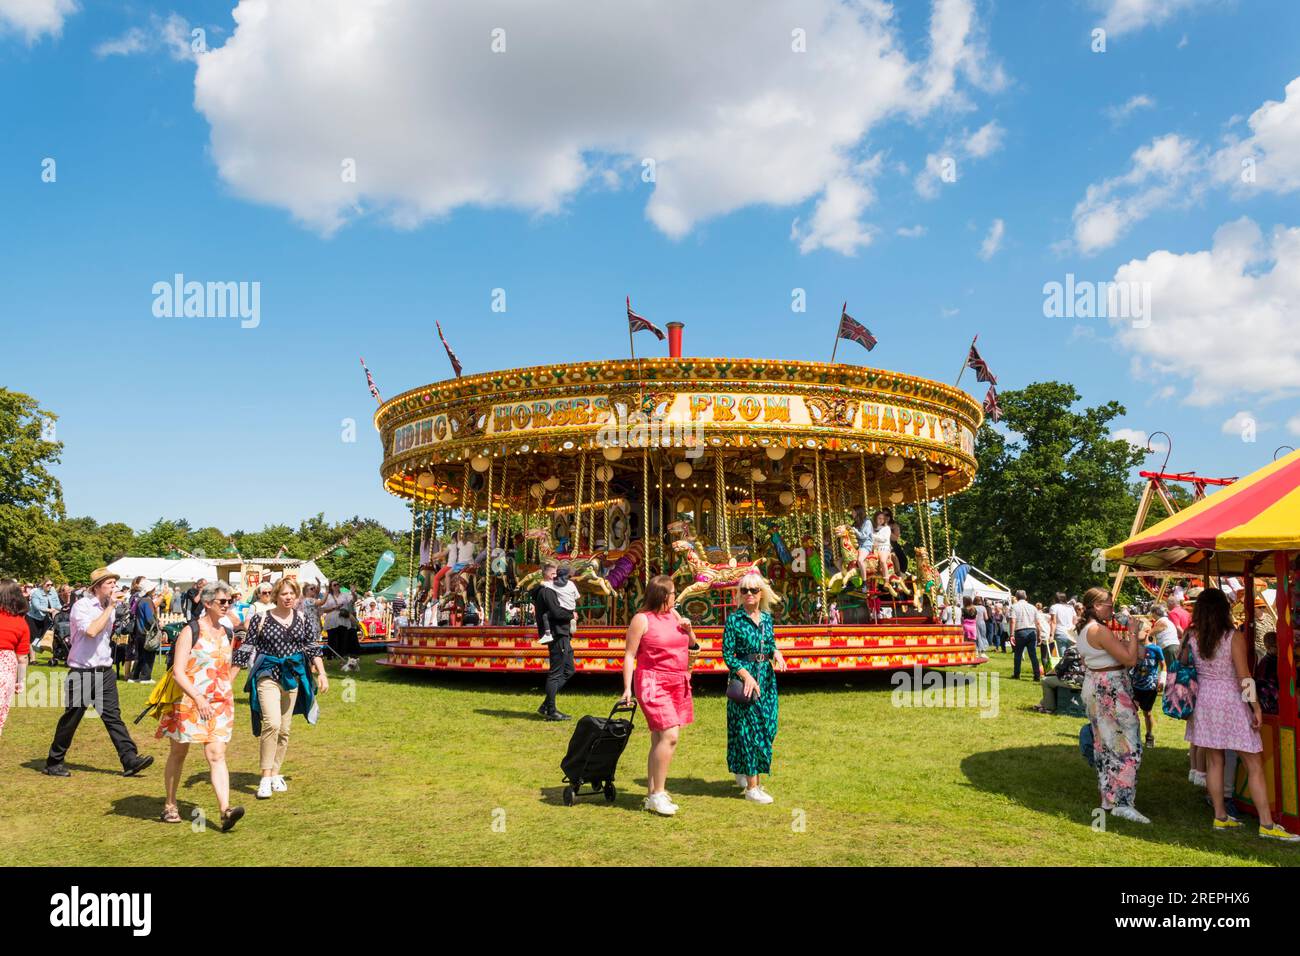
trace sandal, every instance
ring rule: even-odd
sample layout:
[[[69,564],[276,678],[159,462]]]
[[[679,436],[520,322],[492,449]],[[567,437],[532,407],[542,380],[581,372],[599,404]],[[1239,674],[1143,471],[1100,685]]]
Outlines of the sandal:
[[[232,829],[239,820],[244,816],[245,812],[244,808],[240,806],[230,808],[221,815],[222,822],[221,831],[226,832]]]
[[[183,822],[178,810],[177,806],[164,806],[160,816],[160,821],[166,823],[179,823]]]

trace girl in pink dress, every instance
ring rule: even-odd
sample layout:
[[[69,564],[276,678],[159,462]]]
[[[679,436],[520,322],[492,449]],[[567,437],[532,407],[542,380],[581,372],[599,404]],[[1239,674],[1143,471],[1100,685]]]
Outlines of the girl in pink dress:
[[[623,703],[627,705],[635,695],[651,733],[651,746],[647,766],[648,792],[644,806],[648,810],[668,817],[678,810],[665,789],[667,772],[678,741],[678,727],[693,722],[693,702],[690,685],[689,652],[695,640],[691,623],[674,609],[675,586],[670,575],[652,577],[647,587],[643,609],[632,617],[625,638],[624,685]]]
[[[1259,836],[1284,842],[1300,842],[1300,835],[1290,833],[1272,821],[1263,774],[1261,733],[1262,716],[1249,667],[1245,633],[1234,626],[1229,599],[1221,589],[1205,588],[1197,599],[1192,618],[1190,659],[1196,668],[1198,688],[1193,712],[1184,739],[1205,750],[1207,786],[1215,810],[1214,830],[1240,828],[1243,822],[1227,813],[1223,792],[1224,750],[1236,750],[1246,765],[1251,798],[1260,818]]]

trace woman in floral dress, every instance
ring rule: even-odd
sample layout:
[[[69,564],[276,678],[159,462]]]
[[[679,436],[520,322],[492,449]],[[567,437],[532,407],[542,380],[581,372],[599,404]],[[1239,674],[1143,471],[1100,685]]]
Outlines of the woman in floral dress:
[[[244,814],[243,807],[231,807],[229,800],[229,774],[226,762],[226,748],[233,731],[233,683],[239,669],[232,666],[232,631],[223,619],[232,603],[232,590],[220,582],[205,587],[199,597],[205,612],[178,634],[171,675],[184,694],[161,719],[157,735],[172,740],[165,772],[166,798],[161,819],[169,823],[181,822],[176,800],[179,781],[191,743],[201,743],[210,768],[211,781],[218,800],[222,832],[229,831]]]
[[[785,661],[776,645],[770,608],[774,597],[770,587],[760,574],[750,572],[738,582],[740,606],[728,616],[724,629],[722,654],[732,678],[741,680],[750,704],[727,699],[728,744],[727,753],[728,768],[744,791],[745,799],[769,805],[774,800],[761,785],[759,775],[770,772],[773,744],[778,728],[779,703],[774,669],[785,671]]]
[[[1246,766],[1251,797],[1259,815],[1259,837],[1291,843],[1300,841],[1300,837],[1285,830],[1271,819],[1261,753],[1263,748],[1259,728],[1263,721],[1248,663],[1247,640],[1243,631],[1233,625],[1230,603],[1224,591],[1207,587],[1197,598],[1192,617],[1190,658],[1196,669],[1198,688],[1193,712],[1185,734],[1185,739],[1206,752],[1207,788],[1215,810],[1214,830],[1240,829],[1242,822],[1227,812],[1223,785],[1225,750],[1236,750]]]

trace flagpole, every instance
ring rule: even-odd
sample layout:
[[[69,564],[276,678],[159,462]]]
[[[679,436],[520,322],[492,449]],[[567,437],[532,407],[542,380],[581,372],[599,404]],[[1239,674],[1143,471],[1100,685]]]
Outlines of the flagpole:
[[[970,350],[969,348],[957,380],[955,383],[954,387],[958,387],[966,369],[969,365],[970,357]],[[978,333],[972,340],[970,348],[972,348],[973,348],[978,338]]]
[[[630,296],[628,296],[626,301],[628,316],[629,342],[631,357],[635,361],[635,354],[633,334],[631,319]]]
[[[835,361],[835,357],[842,329],[843,317],[846,313],[847,303],[845,300],[842,310],[841,320],[837,324],[837,328],[832,355],[830,361],[832,365]]]

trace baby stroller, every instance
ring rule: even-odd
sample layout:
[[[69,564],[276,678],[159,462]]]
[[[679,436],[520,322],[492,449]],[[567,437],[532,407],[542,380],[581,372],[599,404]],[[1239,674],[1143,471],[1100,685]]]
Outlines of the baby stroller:
[[[70,609],[64,609],[55,614],[53,630],[51,666],[66,664],[70,648]]]

